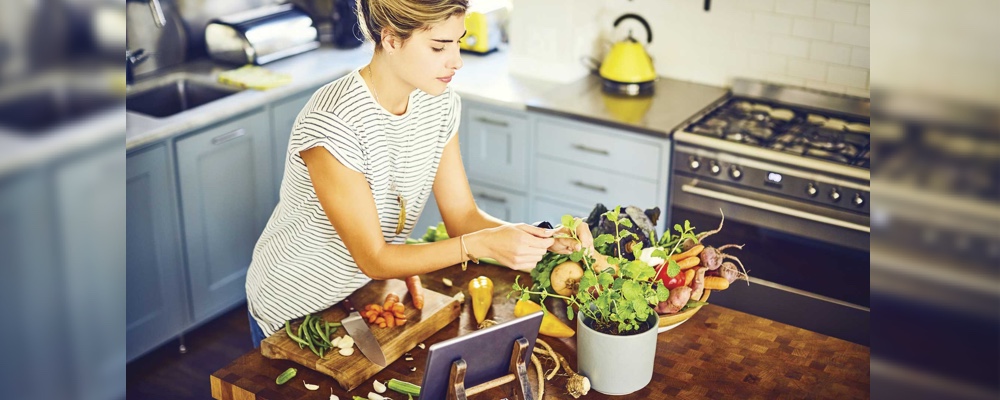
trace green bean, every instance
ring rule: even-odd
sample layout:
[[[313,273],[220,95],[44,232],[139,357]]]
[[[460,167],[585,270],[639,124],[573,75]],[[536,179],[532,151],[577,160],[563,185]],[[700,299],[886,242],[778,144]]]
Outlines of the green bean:
[[[289,337],[290,338],[301,346],[305,343],[305,341],[299,337],[293,334],[290,325],[290,321],[286,320],[285,327],[286,333]]]

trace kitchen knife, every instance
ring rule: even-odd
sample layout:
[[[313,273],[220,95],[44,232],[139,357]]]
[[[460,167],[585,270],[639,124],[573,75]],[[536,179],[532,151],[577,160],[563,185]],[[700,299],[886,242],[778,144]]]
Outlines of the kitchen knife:
[[[342,325],[350,336],[353,338],[355,343],[365,357],[375,364],[384,367],[387,365],[386,358],[378,342],[374,336],[365,320],[353,306],[346,297],[342,302],[349,315],[341,321]]]

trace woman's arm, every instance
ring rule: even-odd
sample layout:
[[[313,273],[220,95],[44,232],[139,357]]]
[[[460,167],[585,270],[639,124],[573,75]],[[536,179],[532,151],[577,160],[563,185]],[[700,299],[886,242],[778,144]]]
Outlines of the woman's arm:
[[[389,244],[384,241],[377,211],[369,185],[363,174],[345,167],[326,148],[316,147],[300,152],[308,169],[311,181],[327,217],[342,239],[361,271],[373,279],[403,278],[426,273],[460,263],[467,259],[462,249],[458,237],[438,242],[414,245]],[[465,241],[471,253],[479,257],[492,257],[514,269],[529,269],[544,255],[545,249],[552,245],[551,232],[525,225],[507,225],[480,231],[466,237]]]
[[[435,198],[446,228],[450,237],[455,237],[484,229],[492,228],[509,223],[496,218],[479,209],[474,200],[461,157],[458,137],[455,133],[444,148],[433,187]]]
[[[450,237],[461,235],[510,223],[498,219],[479,209],[475,203],[461,157],[457,133],[445,147],[434,184],[434,192],[437,203]],[[581,244],[571,239],[556,239],[556,242],[547,250],[563,254],[568,254],[580,248]],[[580,220],[577,232],[582,242],[582,247],[592,247],[593,241],[589,228],[586,223]],[[569,234],[567,229],[560,227],[556,233],[564,236]]]

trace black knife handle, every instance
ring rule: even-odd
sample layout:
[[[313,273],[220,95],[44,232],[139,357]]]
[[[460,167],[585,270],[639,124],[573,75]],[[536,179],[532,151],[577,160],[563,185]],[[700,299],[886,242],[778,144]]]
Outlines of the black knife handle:
[[[355,312],[356,310],[348,298],[344,298],[346,299],[343,299],[342,303],[344,307],[347,311],[348,313]]]

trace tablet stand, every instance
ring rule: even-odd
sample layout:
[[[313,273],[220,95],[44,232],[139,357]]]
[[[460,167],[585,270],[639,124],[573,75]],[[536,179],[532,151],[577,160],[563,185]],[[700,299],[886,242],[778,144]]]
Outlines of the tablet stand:
[[[510,361],[509,373],[505,375],[473,387],[466,389],[464,383],[466,371],[466,362],[461,358],[453,362],[449,380],[449,388],[446,400],[467,400],[467,396],[472,396],[492,388],[512,382],[516,382],[513,395],[515,399],[534,400],[531,387],[528,379],[526,362],[529,358],[528,350],[529,346],[528,340],[522,337],[515,340]]]

